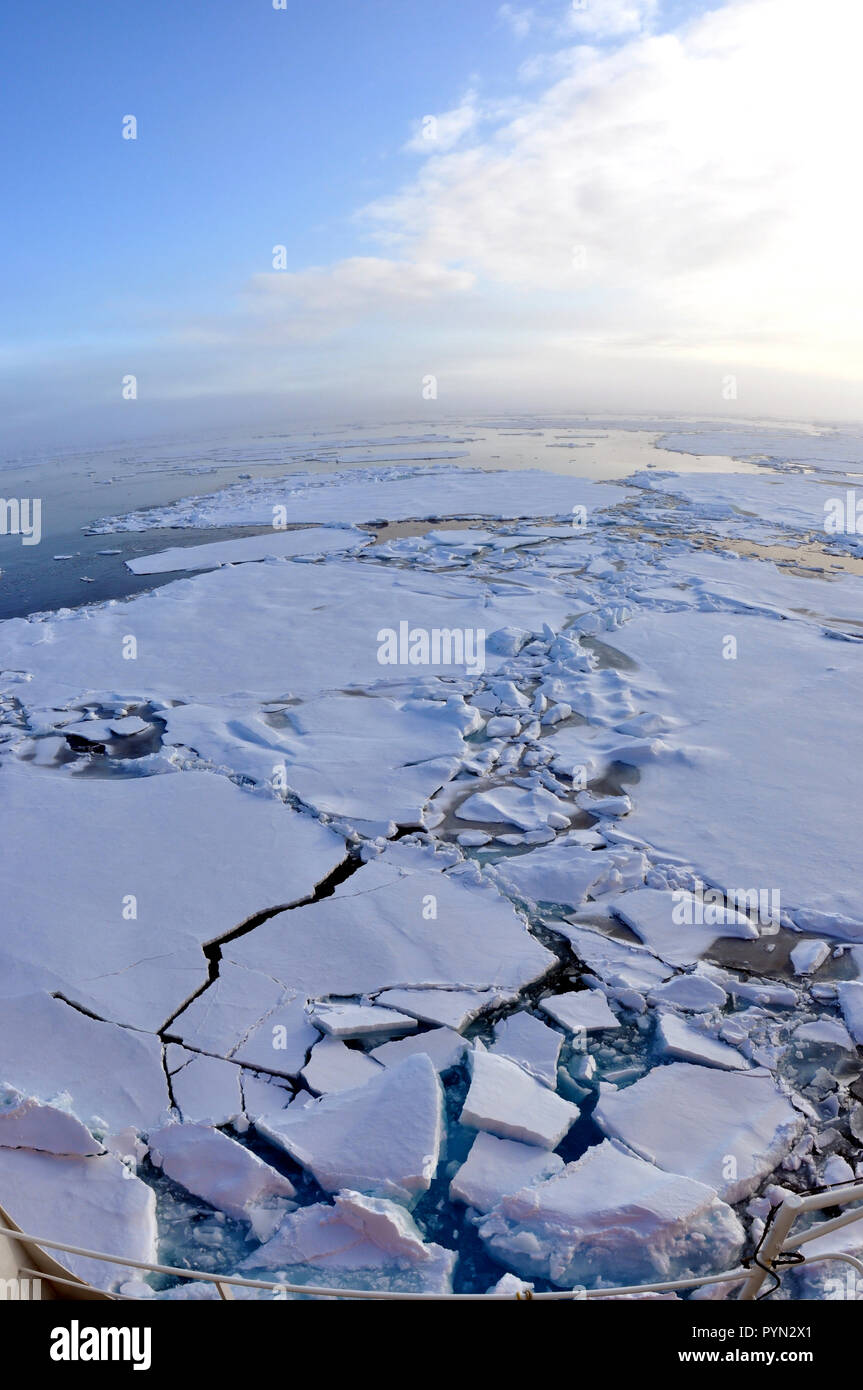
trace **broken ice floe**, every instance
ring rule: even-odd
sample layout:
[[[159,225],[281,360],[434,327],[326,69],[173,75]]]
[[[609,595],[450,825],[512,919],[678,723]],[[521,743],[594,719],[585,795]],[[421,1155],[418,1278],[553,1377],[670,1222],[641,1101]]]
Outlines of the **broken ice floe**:
[[[3,940],[7,1106],[0,1108],[0,1166],[10,1136],[28,1185],[87,1182],[117,1155],[160,1191],[160,1223],[172,1242],[197,1202],[232,1228],[212,1259],[300,1281],[445,1293],[456,1276],[483,1290],[495,1284],[491,1265],[446,1248],[478,1214],[486,1251],[510,1269],[510,1297],[524,1279],[565,1287],[719,1268],[739,1258],[743,1229],[728,1208],[783,1170],[790,1182],[845,1180],[863,1124],[850,1092],[863,1025],[854,957],[832,959],[825,942],[863,937],[854,891],[854,781],[843,753],[855,731],[843,690],[857,678],[857,576],[812,577],[690,545],[693,521],[710,536],[800,542],[825,494],[809,479],[659,477],[627,490],[543,475],[412,468],[253,483],[129,520],[129,525],[272,524],[276,504],[293,530],[167,551],[130,562],[140,573],[220,565],[146,596],[0,626],[5,710],[0,765],[8,837],[22,824],[22,930]],[[485,631],[485,669],[380,664],[378,633],[401,625]],[[442,515],[486,517],[485,526],[434,525],[375,544],[353,524]],[[584,505],[588,525],[498,524],[502,516],[567,518]],[[128,1217],[146,1250],[150,1217],[129,1198]],[[762,920],[757,892],[781,890],[782,911]],[[709,914],[702,913],[702,882],[718,886]],[[254,1201],[262,1169],[277,1189]],[[127,633],[139,644],[134,663],[122,655]],[[63,1042],[46,1056],[44,1029]]]
[[[357,1088],[331,1093],[301,1107],[294,1105],[281,1112],[256,1119],[257,1130],[311,1171],[323,1189],[333,1193],[344,1187],[410,1204],[429,1186],[437,1166],[442,1134],[442,1098],[438,1077],[427,1055],[416,1053]]]
[[[543,1277],[562,1287],[609,1285],[608,1270],[612,1269],[621,1284],[680,1277],[732,1266],[743,1244],[744,1231],[736,1215],[709,1184],[652,1166],[621,1145],[606,1141],[546,1180],[505,1196],[479,1224],[479,1233],[494,1257],[526,1277]]]
[[[604,1133],[621,1141],[638,1154],[668,1171],[685,1175],[715,1188],[726,1201],[737,1202],[752,1194],[761,1179],[774,1170],[803,1128],[803,1116],[794,1109],[767,1070],[731,1071],[678,1062],[656,1068],[626,1090],[603,1093],[593,1116]]]

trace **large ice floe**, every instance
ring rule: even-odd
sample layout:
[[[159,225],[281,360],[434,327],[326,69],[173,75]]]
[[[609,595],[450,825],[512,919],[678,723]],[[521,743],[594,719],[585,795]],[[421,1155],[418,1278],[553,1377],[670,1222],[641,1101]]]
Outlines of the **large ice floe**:
[[[403,463],[240,482],[218,493],[99,524],[100,531],[187,527],[201,540],[128,561],[164,587],[131,598],[0,623],[0,836],[9,848],[0,954],[0,1209],[27,1232],[117,1256],[110,1265],[63,1255],[71,1271],[105,1289],[130,1288],[129,1258],[303,1285],[430,1294],[597,1288],[723,1272],[754,1252],[778,1193],[862,1177],[863,913],[856,881],[863,577],[853,570],[856,540],[823,532],[823,500],[859,462],[846,437],[678,430],[668,449],[759,457],[743,474],[642,472],[621,487],[551,473]],[[215,1297],[210,1287],[134,1277],[152,1297]],[[823,1279],[796,1276],[791,1296],[825,1296]],[[260,534],[208,541],[212,526],[257,527]]]

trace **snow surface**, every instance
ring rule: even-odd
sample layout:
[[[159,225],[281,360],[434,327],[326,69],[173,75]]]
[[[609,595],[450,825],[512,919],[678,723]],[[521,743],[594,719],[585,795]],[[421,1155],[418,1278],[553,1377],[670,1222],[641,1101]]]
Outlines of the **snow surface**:
[[[153,1190],[132,1174],[115,1156],[65,1156],[24,1148],[0,1147],[0,1188],[3,1210],[21,1231],[87,1249],[148,1262],[157,1261],[156,1201]],[[132,1268],[50,1250],[51,1255],[81,1279],[103,1289],[112,1289],[134,1275]]]
[[[527,1278],[544,1277],[563,1287],[607,1285],[607,1272],[612,1268],[623,1282],[648,1282],[709,1272],[734,1265],[745,1237],[738,1218],[710,1186],[686,1176],[661,1171],[618,1144],[605,1141],[549,1179],[504,1197],[480,1224],[478,1229],[492,1256]]]
[[[785,1157],[803,1127],[803,1116],[794,1110],[765,1069],[737,1072],[680,1062],[658,1067],[624,1090],[603,1093],[592,1115],[603,1132],[669,1172],[680,1173],[713,1187],[726,1201],[736,1202],[751,1195],[759,1183]]]
[[[284,1200],[295,1197],[295,1189],[291,1182],[247,1149],[221,1131],[202,1124],[172,1124],[149,1132],[150,1160],[173,1180],[236,1220],[249,1222],[258,1235],[284,1213]]]
[[[257,1130],[311,1171],[323,1190],[335,1192],[344,1187],[409,1204],[429,1187],[437,1166],[442,1136],[442,1095],[436,1071],[426,1054],[415,1054],[356,1088],[332,1093],[310,1103],[256,1119]]]
[[[414,466],[416,446],[395,466],[255,481],[118,521],[119,529],[257,525],[267,534],[167,550],[129,562],[137,574],[190,573],[147,595],[0,624],[0,832],[8,845],[6,894],[15,907],[0,943],[0,1189],[56,1236],[80,1190],[82,1211],[103,1207],[78,1237],[126,1251],[155,1250],[154,1184],[163,1246],[192,1265],[208,1260],[307,1281],[446,1292],[467,1223],[477,1220],[490,1261],[475,1252],[460,1265],[467,1287],[513,1294],[523,1279],[599,1283],[721,1267],[739,1258],[743,1231],[727,1206],[792,1172],[799,1187],[852,1171],[863,1120],[846,1080],[863,1033],[863,966],[827,963],[832,941],[863,942],[856,887],[858,709],[847,693],[859,685],[861,576],[831,568],[860,550],[855,538],[823,534],[824,501],[847,483],[823,474],[858,465],[856,436],[728,427],[674,429],[675,446],[753,452],[787,462],[738,474],[640,474],[629,489],[548,473]],[[484,632],[482,662],[381,664],[381,633],[403,627]],[[356,523],[433,520],[425,534],[370,537]],[[734,553],[778,538],[807,570]],[[782,923],[812,935],[790,940],[756,914],[758,892],[774,896]],[[729,894],[729,909],[699,925],[704,886]],[[260,1158],[268,1141],[292,1157],[292,1184]],[[350,442],[357,462],[381,456],[382,441]],[[591,1122],[573,1129],[578,1106],[599,1088]],[[307,451],[335,462],[342,446],[310,442]],[[143,1162],[149,1139],[166,1177]],[[272,461],[302,456],[281,443]],[[593,1119],[611,1140],[592,1143]],[[496,1284],[491,1259],[510,1271]]]
[[[482,1131],[476,1135],[467,1157],[450,1183],[450,1199],[464,1203],[478,1212],[485,1213],[498,1204],[503,1197],[551,1176],[562,1170],[564,1163],[560,1156],[529,1144],[497,1137]]]
[[[207,543],[195,546],[175,547],[126,561],[126,565],[133,573],[141,575],[180,571],[189,571],[272,558],[324,555],[342,551],[355,551],[370,542],[367,533],[354,529],[309,528]]]
[[[271,1239],[239,1266],[244,1271],[277,1271],[286,1283],[303,1283],[443,1294],[451,1291],[455,1252],[426,1241],[405,1209],[388,1200],[370,1197],[348,1189],[337,1195],[333,1205],[313,1204],[287,1216]]]
[[[579,1115],[578,1107],[554,1093],[527,1073],[522,1067],[502,1056],[477,1049],[470,1056],[471,1084],[460,1115],[460,1123],[471,1128],[483,1130],[499,1137],[522,1141],[550,1150],[556,1148]]]

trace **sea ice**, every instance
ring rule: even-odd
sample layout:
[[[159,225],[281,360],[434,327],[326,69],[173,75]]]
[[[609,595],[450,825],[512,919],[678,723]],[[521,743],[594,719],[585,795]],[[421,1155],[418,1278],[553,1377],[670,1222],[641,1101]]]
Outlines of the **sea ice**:
[[[416,1054],[375,1076],[358,1088],[332,1093],[310,1103],[256,1119],[256,1129],[311,1171],[324,1190],[334,1192],[345,1187],[410,1204],[429,1187],[437,1166],[442,1136],[442,1092],[437,1074],[427,1055]]]
[[[814,973],[830,957],[831,947],[827,942],[815,939],[808,939],[795,946],[790,953],[790,958],[796,975],[806,975]]]
[[[685,891],[676,896],[672,891],[644,887],[622,895],[611,902],[612,909],[651,951],[671,965],[688,966],[695,964],[719,937],[757,939],[757,927],[743,914],[732,908],[715,906],[716,924],[711,926],[698,925],[695,913],[697,901],[692,894]],[[683,920],[688,906],[690,921]]]
[[[750,1064],[736,1049],[717,1040],[670,1012],[661,1012],[657,1021],[657,1042],[662,1056],[671,1059],[703,1064],[712,1067],[720,1067],[732,1070],[747,1070]]]
[[[33,1150],[0,1147],[0,1190],[3,1210],[22,1231],[78,1247],[152,1263],[158,1260],[155,1193],[111,1154],[91,1157],[57,1155]],[[73,1274],[101,1289],[110,1289],[133,1276],[132,1268],[56,1251],[47,1252],[67,1267]]]
[[[149,1133],[150,1158],[168,1177],[235,1220],[249,1222],[259,1239],[271,1231],[274,1217],[284,1213],[284,1200],[295,1197],[295,1189],[289,1180],[222,1131],[202,1124],[171,1124]]]
[[[627,830],[664,853],[687,860],[704,880],[734,894],[781,891],[781,909],[801,928],[846,941],[863,940],[863,917],[854,885],[858,852],[852,808],[860,802],[856,766],[846,751],[863,740],[863,709],[844,697],[863,680],[863,644],[830,637],[806,624],[744,613],[700,612],[641,612],[614,636],[615,646],[640,665],[630,678],[644,705],[682,721],[674,733],[678,754],[645,765]],[[735,639],[737,659],[723,659],[723,644],[729,635]],[[699,927],[680,928],[687,938]],[[781,723],[774,717],[778,703],[782,711]]]
[[[337,1037],[325,1036],[312,1049],[308,1062],[300,1074],[313,1092],[320,1094],[348,1090],[361,1086],[380,1071],[379,1063],[361,1050],[350,1048]]]
[[[544,902],[578,908],[587,896],[595,897],[604,892],[635,887],[643,881],[648,862],[641,853],[624,850],[589,850],[580,845],[575,835],[559,837],[554,843],[532,850],[526,854],[502,860],[495,865],[491,875],[508,893],[525,901]]]
[[[517,996],[514,992],[490,989],[482,990],[404,988],[386,990],[377,995],[378,1002],[412,1015],[422,1021],[448,1027],[460,1032],[482,1013],[512,1002]]]
[[[460,1201],[482,1213],[489,1211],[505,1196],[552,1176],[564,1167],[563,1159],[558,1155],[525,1143],[496,1137],[481,1130],[476,1136],[466,1159],[450,1183],[449,1194],[451,1200]]]
[[[382,1044],[372,1050],[370,1056],[383,1065],[393,1066],[407,1056],[419,1053],[427,1055],[438,1072],[443,1072],[458,1064],[468,1043],[458,1033],[449,1028],[441,1027]]]
[[[405,873],[385,856],[361,869],[324,900],[271,917],[253,932],[223,946],[223,957],[285,983],[308,998],[364,995],[413,985],[464,986],[475,989],[518,989],[545,975],[556,959],[530,935],[511,905],[490,886],[422,868]]]
[[[350,527],[342,529],[314,528],[285,531],[276,530],[271,533],[225,541],[219,541],[184,547],[175,547],[125,561],[127,567],[134,573],[140,575],[178,571],[190,571],[279,557],[291,557],[297,555],[322,555],[359,550],[371,540],[367,533]]]
[[[519,1140],[551,1150],[559,1144],[579,1115],[578,1107],[562,1098],[537,1081],[517,1064],[478,1047],[471,1053],[471,1083],[460,1117],[460,1122],[471,1128],[485,1130],[498,1137]]]
[[[863,983],[855,981],[846,981],[838,984],[838,994],[839,1002],[847,1028],[858,1046],[863,1046]]]
[[[25,765],[7,760],[0,764],[0,837],[18,847],[8,866],[9,890],[20,904],[20,929],[6,946],[20,963],[51,968],[64,982],[64,994],[95,1013],[142,1029],[157,1030],[207,978],[207,963],[200,947],[263,910],[305,897],[345,856],[344,841],[317,821],[294,812],[276,800],[242,790],[224,778],[200,772],[129,778],[80,778],[34,772]],[[97,873],[94,868],[93,843],[101,845]]]
[[[243,1113],[244,1108],[239,1065],[217,1057],[190,1051],[176,1044],[166,1046],[166,1063],[171,1076],[171,1087],[175,1103],[184,1121],[217,1125],[230,1123]]]
[[[92,1156],[104,1153],[103,1147],[82,1123],[67,1111],[44,1104],[32,1097],[25,1096],[11,1086],[1,1085],[0,1090],[0,1147],[33,1149],[61,1155]]]
[[[544,997],[538,1004],[541,1009],[571,1032],[586,1032],[620,1028],[620,1021],[610,1007],[604,994],[597,990],[579,990]]]
[[[545,1278],[563,1287],[585,1286],[596,1287],[660,1280],[710,1272],[734,1264],[743,1245],[744,1231],[735,1213],[718,1197],[714,1188],[692,1178],[660,1170],[615,1142],[605,1141],[551,1178],[507,1196],[479,1223],[479,1232],[491,1255],[523,1276]]]
[[[734,1203],[751,1195],[762,1179],[773,1171],[789,1151],[803,1127],[803,1119],[777,1087],[770,1073],[762,1069],[737,1072],[678,1061],[657,1067],[625,1090],[603,1093],[592,1116],[604,1133],[627,1144],[633,1151],[671,1173],[680,1173],[714,1187],[725,1200]]]
[[[325,1033],[338,1038],[371,1037],[378,1035],[389,1035],[411,1031],[417,1027],[416,1019],[388,1008],[370,1004],[318,1003],[310,1008],[310,1021]]]
[[[572,812],[563,801],[542,787],[528,788],[506,785],[471,795],[457,807],[455,813],[458,818],[486,823],[507,822],[527,831],[547,827],[549,814],[562,814],[568,819]]]
[[[144,1130],[164,1116],[170,1106],[161,1059],[161,1043],[155,1035],[95,1019],[46,992],[6,998],[0,1011],[0,1051],[3,1081],[25,1094],[49,1103],[61,1095],[68,1096],[71,1112],[88,1127],[101,1133],[130,1125]]]
[[[437,1294],[451,1293],[456,1253],[436,1244],[424,1242],[415,1222],[404,1208],[388,1200],[345,1189],[336,1196],[333,1205],[314,1204],[287,1215],[272,1238],[240,1265],[241,1270],[277,1270],[285,1282]]]
[[[557,1067],[564,1037],[528,1012],[520,1011],[503,1019],[495,1026],[495,1040],[490,1050],[493,1054],[503,1056],[515,1062],[536,1079],[542,1082],[553,1090],[557,1083]]]

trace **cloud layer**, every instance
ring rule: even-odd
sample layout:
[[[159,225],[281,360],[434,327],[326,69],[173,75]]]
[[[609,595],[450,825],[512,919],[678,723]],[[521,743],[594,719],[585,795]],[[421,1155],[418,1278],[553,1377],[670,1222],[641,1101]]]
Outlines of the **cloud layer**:
[[[359,229],[377,239],[380,253],[256,276],[221,312],[171,331],[157,349],[139,354],[154,397],[267,392],[408,417],[419,408],[421,378],[437,375],[442,409],[590,409],[723,410],[727,376],[736,376],[741,413],[863,415],[863,280],[859,267],[859,55],[863,48],[863,5],[848,0],[732,0],[675,32],[658,33],[655,0],[589,0],[588,6],[502,6],[498,15],[525,53],[525,83],[506,104],[483,102],[480,83],[456,104],[396,137],[419,163],[404,185],[359,213]]]

